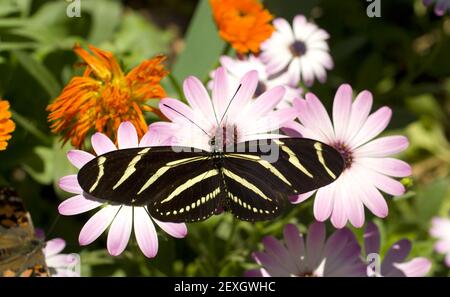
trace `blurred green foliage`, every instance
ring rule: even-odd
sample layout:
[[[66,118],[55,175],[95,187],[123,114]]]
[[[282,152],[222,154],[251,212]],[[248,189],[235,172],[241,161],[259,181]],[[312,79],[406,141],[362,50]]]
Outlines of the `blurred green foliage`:
[[[10,101],[17,126],[7,151],[0,152],[0,183],[14,186],[24,198],[36,225],[47,231],[47,237],[63,237],[68,243],[67,251],[81,253],[83,275],[188,275],[241,275],[244,270],[254,266],[250,257],[252,251],[261,249],[261,239],[268,234],[280,237],[285,223],[296,223],[303,232],[312,220],[312,201],[291,207],[283,218],[270,222],[253,224],[235,221],[230,215],[217,216],[205,222],[188,225],[189,233],[185,239],[175,240],[161,233],[159,253],[155,259],[147,260],[132,241],[125,253],[117,258],[106,253],[106,236],[102,237],[90,246],[81,248],[77,243],[78,233],[89,215],[61,217],[57,213],[57,204],[68,196],[54,186],[61,176],[75,171],[64,156],[71,146],[62,146],[56,137],[50,133],[45,108],[58,94],[71,77],[82,72],[71,49],[75,43],[91,44],[114,52],[127,70],[155,54],[163,53],[169,56],[168,67],[173,73],[172,80],[166,78],[163,83],[171,96],[179,97],[178,90],[183,78],[192,74],[206,80],[227,45],[218,38],[207,0],[200,0],[196,8],[181,0],[166,1],[173,7],[183,7],[178,10],[157,10],[158,1],[139,2],[139,9],[114,0],[82,1],[81,18],[66,17],[67,2],[58,0],[1,0],[0,6],[0,97]],[[448,215],[450,208],[450,140],[450,16],[437,17],[419,1],[399,0],[382,1],[382,18],[369,18],[366,14],[366,2],[358,0],[322,0],[282,1],[268,0],[264,2],[273,14],[290,19],[298,13],[306,14],[331,34],[330,47],[336,65],[325,85],[316,84],[311,88],[330,109],[332,97],[338,85],[347,81],[358,91],[367,89],[373,92],[376,106],[387,105],[393,108],[394,115],[387,133],[407,134],[411,146],[401,157],[414,165],[413,178],[405,181],[410,190],[401,197],[387,197],[390,213],[385,220],[375,220],[382,230],[384,251],[396,240],[406,237],[414,241],[412,256],[425,256],[433,261],[433,275],[449,275],[449,271],[443,264],[443,257],[433,252],[434,241],[428,234],[430,219],[437,215]],[[187,29],[179,19],[191,20]],[[361,239],[363,230],[353,230]]]

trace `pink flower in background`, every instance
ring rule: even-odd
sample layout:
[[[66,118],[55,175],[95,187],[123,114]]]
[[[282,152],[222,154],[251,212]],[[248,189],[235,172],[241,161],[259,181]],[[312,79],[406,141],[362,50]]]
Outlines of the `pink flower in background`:
[[[275,75],[287,71],[291,86],[296,86],[302,80],[307,86],[311,86],[316,78],[323,84],[326,80],[327,76],[326,71],[331,69],[335,66],[329,52],[329,47],[326,40],[329,38],[329,34],[312,23],[308,22],[303,15],[298,15],[294,18],[292,27],[285,19],[278,18],[273,21],[276,30],[268,40],[261,44],[261,48],[262,52],[260,56],[262,61],[267,65],[267,70],[270,75]]]
[[[223,56],[219,59],[221,64],[227,71],[229,83],[231,87],[229,91],[234,90],[238,87],[240,78],[250,71],[255,70],[257,71],[259,80],[254,96],[257,97],[266,91],[277,86],[285,86],[286,93],[276,107],[279,109],[290,107],[294,98],[300,97],[302,93],[302,89],[288,86],[290,80],[287,72],[277,76],[267,74],[266,65],[259,58],[251,55],[247,58],[243,59],[234,59],[228,56]],[[212,82],[208,86],[212,90]],[[212,72],[211,77],[214,78],[214,72]],[[231,92],[229,96],[233,95]]]
[[[212,84],[212,101],[204,85],[195,77],[189,77],[184,81],[183,90],[190,107],[176,99],[168,98],[161,100],[159,107],[162,112],[172,123],[157,123],[150,125],[164,125],[164,132],[161,128],[161,137],[169,139],[173,145],[188,146],[202,149],[207,151],[211,150],[211,141],[220,131],[226,145],[236,142],[243,142],[257,139],[278,138],[283,136],[271,132],[275,131],[296,117],[299,113],[292,107],[274,111],[274,108],[278,105],[285,95],[285,88],[281,86],[275,87],[263,93],[253,100],[253,96],[257,88],[259,79],[257,71],[251,71],[245,74],[239,81],[238,87],[230,84],[224,67],[219,67],[215,72]]]
[[[445,262],[448,267],[450,267],[450,219],[436,217],[432,219],[432,226],[430,230],[430,234],[438,239],[435,245],[435,250],[439,253],[445,254]]]
[[[262,266],[261,268],[252,270],[246,272],[245,276],[262,276],[266,277],[270,276],[279,277],[295,276],[340,277],[349,276],[354,277],[365,276],[366,267],[360,256],[360,247],[352,232],[346,228],[335,231],[327,240],[326,236],[325,225],[322,223],[316,222],[310,225],[306,239],[298,230],[296,226],[291,224],[286,225],[284,232],[284,244],[270,235],[262,240],[265,248],[265,252],[254,252],[253,257],[258,264]]]
[[[425,6],[430,6],[435,3],[434,11],[436,15],[441,16],[442,16],[447,12],[445,11],[450,11],[450,0],[424,0],[422,1]]]
[[[79,261],[79,257],[73,254],[61,254],[61,252],[65,247],[66,244],[64,240],[60,238],[56,238],[46,242],[45,248],[43,250],[45,256],[45,260],[48,268],[50,272],[50,276],[55,277],[78,277],[80,276],[79,272],[75,271],[75,268],[80,265]]]
[[[405,261],[411,250],[411,242],[406,239],[401,239],[392,245],[388,251],[385,254],[380,266],[376,268],[376,265],[368,265],[367,270],[368,276],[402,277],[423,277],[431,270],[431,261],[423,257],[417,257],[407,261]],[[380,233],[378,228],[374,223],[370,222],[367,225],[364,235],[365,254],[368,255],[372,254],[375,255],[380,255]],[[373,269],[379,269],[379,271],[375,271]]]
[[[121,254],[127,246],[133,228],[138,245],[145,256],[150,258],[156,256],[158,249],[158,237],[154,226],[154,222],[167,233],[176,238],[186,237],[187,231],[186,225],[159,221],[151,217],[146,207],[135,207],[123,205],[111,205],[107,203],[103,203],[86,198],[77,180],[77,175],[69,175],[60,179],[59,186],[65,191],[76,195],[62,202],[58,209],[61,215],[74,215],[86,212],[96,208],[101,209],[89,219],[80,232],[79,241],[80,245],[88,245],[95,240],[109,227],[107,246],[109,253],[114,256]],[[165,127],[155,126],[146,133],[139,142],[135,127],[129,122],[122,122],[118,130],[118,149],[164,145],[163,140],[159,138],[159,131]],[[105,135],[101,133],[97,133],[92,136],[92,146],[98,156],[117,149],[113,142]],[[96,157],[88,152],[77,150],[68,151],[68,159],[75,167],[80,168]]]
[[[294,105],[298,110],[300,123],[292,122],[286,125],[286,133],[293,135],[319,140],[337,149],[342,155],[345,161],[345,167],[344,171],[335,182],[318,190],[314,203],[314,216],[319,221],[324,221],[331,217],[332,224],[337,228],[343,228],[349,220],[354,227],[361,227],[365,222],[364,205],[374,214],[379,217],[386,217],[388,213],[388,207],[381,191],[393,196],[402,195],[405,191],[404,185],[391,177],[403,177],[411,175],[411,167],[406,163],[390,156],[406,149],[409,141],[403,136],[388,136],[375,139],[387,126],[392,116],[392,110],[387,107],[382,107],[370,115],[373,100],[371,93],[367,91],[360,92],[352,103],[352,89],[350,85],[343,84],[338,90],[335,96],[333,106],[333,123],[330,119],[325,108],[317,97],[312,92],[305,95],[306,100],[300,99],[294,100]],[[313,195],[315,191],[290,198],[292,203],[300,203]]]

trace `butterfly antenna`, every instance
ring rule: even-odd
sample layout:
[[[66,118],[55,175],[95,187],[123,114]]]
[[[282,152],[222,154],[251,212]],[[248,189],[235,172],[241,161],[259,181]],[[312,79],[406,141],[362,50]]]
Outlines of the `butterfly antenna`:
[[[200,129],[202,131],[209,137],[211,138],[211,135],[210,135],[202,128],[192,120],[180,112],[170,106],[166,105],[168,104],[164,104],[162,105],[172,110],[185,118]]]
[[[52,223],[45,235],[46,238],[50,238],[50,236],[53,232],[55,228],[57,223],[61,216],[59,213]]]
[[[229,102],[227,107],[218,125],[219,127],[222,122],[232,102],[235,98],[242,85],[243,84],[239,84],[239,85],[230,101]]]

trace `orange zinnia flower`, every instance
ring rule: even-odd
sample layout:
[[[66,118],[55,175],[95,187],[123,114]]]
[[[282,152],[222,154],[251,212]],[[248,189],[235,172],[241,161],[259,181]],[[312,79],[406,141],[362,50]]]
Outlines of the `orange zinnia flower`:
[[[244,54],[250,51],[258,54],[261,43],[270,37],[274,30],[273,26],[270,23],[273,17],[268,10],[264,8],[260,2],[256,0],[209,0],[213,11],[214,18],[217,24],[221,38],[230,43],[238,53]]]
[[[73,50],[86,62],[87,66],[83,76],[74,77],[63,90],[53,103],[46,108],[50,113],[48,118],[52,123],[51,128],[54,133],[62,133],[64,142],[70,139],[73,146],[78,148],[82,146],[86,135],[91,129],[114,137],[120,123],[124,121],[131,121],[135,126],[140,137],[148,130],[143,114],[143,110],[155,112],[160,115],[159,111],[145,104],[148,99],[165,97],[166,93],[160,84],[161,79],[168,74],[161,62],[165,61],[165,56],[157,56],[142,63],[125,75],[111,52],[106,51],[90,46],[89,47],[93,54],[76,45]]]
[[[8,142],[7,142],[11,137],[11,133],[15,130],[15,126],[14,122],[10,119],[11,117],[11,113],[9,110],[10,105],[8,101],[0,99],[0,150],[5,150],[8,144]]]

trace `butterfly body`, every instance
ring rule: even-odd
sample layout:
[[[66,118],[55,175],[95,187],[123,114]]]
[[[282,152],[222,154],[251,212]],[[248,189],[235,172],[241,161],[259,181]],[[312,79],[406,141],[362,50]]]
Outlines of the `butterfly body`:
[[[287,196],[304,193],[326,185],[335,180],[343,170],[344,166],[342,158],[336,150],[322,143],[308,139],[287,138],[280,140],[269,140],[239,143],[232,143],[226,146],[214,144],[212,152],[204,151],[188,147],[143,147],[113,151],[97,157],[83,166],[78,173],[78,181],[85,193],[85,197],[110,203],[141,207],[146,207],[152,216],[159,220],[171,222],[194,222],[203,220],[224,210],[229,211],[241,220],[254,221],[271,219],[281,214]]]

